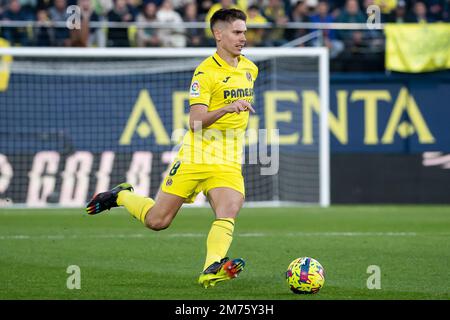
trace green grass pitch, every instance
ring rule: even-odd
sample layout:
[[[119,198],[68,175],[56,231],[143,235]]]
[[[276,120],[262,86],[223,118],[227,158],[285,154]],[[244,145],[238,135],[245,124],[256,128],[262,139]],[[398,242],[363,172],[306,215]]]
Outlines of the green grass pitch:
[[[244,208],[236,224],[234,241],[229,252],[230,257],[243,257],[246,261],[246,268],[237,279],[218,284],[215,288],[204,289],[197,284],[197,278],[204,261],[206,237],[213,218],[211,210],[204,208],[183,208],[169,229],[159,232],[146,229],[121,208],[95,216],[86,216],[82,209],[58,210],[0,209],[0,299],[229,299],[278,299],[282,300],[323,299],[450,299],[450,206],[333,206],[327,209],[315,208]],[[326,275],[325,285],[317,295],[296,295],[290,292],[284,278],[284,273],[291,260],[303,256],[313,257],[323,265]],[[78,265],[81,271],[81,289],[69,290],[66,285],[69,275],[66,268],[71,265]],[[367,280],[372,275],[366,272],[369,265],[378,265],[381,270],[381,289],[367,289]]]

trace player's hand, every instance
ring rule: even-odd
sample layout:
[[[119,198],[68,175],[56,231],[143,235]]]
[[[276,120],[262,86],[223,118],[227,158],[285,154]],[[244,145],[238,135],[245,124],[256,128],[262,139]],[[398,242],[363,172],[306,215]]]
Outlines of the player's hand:
[[[255,113],[255,111],[254,109],[248,101],[242,100],[238,100],[225,107],[227,112],[230,113],[236,113],[238,114],[243,111],[249,111],[249,110]]]

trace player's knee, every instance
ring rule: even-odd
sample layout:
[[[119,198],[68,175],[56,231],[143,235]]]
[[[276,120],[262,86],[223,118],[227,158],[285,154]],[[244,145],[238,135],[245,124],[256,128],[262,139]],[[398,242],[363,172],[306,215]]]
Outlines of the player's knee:
[[[171,221],[167,219],[151,217],[151,215],[148,215],[145,222],[147,227],[155,231],[160,231],[166,229],[170,226]]]
[[[218,217],[227,218],[236,218],[241,208],[241,203],[236,203],[231,203],[226,206],[218,208],[216,208],[216,214]]]
[[[151,220],[146,222],[147,227],[155,231],[161,231],[168,228],[170,224],[171,223],[166,223],[165,221],[161,220]]]

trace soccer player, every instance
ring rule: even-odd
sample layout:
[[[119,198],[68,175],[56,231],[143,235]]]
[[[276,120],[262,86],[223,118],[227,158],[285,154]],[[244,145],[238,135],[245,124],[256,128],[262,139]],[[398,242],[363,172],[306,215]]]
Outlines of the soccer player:
[[[226,256],[232,241],[236,217],[244,202],[245,192],[242,169],[243,140],[249,117],[249,112],[255,112],[253,105],[253,86],[258,74],[256,65],[240,54],[246,42],[246,14],[236,9],[221,9],[212,16],[210,24],[217,46],[216,52],[201,63],[194,72],[190,89],[190,129],[186,134],[177,156],[162,184],[155,200],[135,194],[131,185],[124,182],[110,190],[97,195],[88,203],[86,211],[90,214],[96,214],[113,207],[123,206],[147,227],[153,230],[162,230],[168,228],[183,203],[193,202],[197,194],[202,191],[206,195],[215,214],[215,219],[207,236],[205,264],[197,282],[206,288],[213,286],[218,282],[235,278],[242,271],[245,264],[241,258],[230,259]]]

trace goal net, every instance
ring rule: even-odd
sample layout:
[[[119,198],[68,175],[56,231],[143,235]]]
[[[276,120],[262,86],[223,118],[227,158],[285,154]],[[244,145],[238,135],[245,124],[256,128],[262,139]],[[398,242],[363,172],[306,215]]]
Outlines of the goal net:
[[[0,206],[52,207],[82,207],[94,193],[104,191],[123,181],[131,182],[139,194],[154,197],[167,170],[176,154],[180,139],[188,129],[189,89],[193,71],[202,60],[215,52],[212,48],[187,49],[26,48],[1,48],[0,56]],[[251,115],[246,136],[243,169],[246,188],[246,201],[249,205],[318,204],[326,207],[329,203],[329,149],[327,121],[328,113],[328,52],[322,48],[248,48],[243,53],[259,67],[259,75],[254,88],[256,113]],[[205,196],[199,195],[196,204],[205,203]]]

